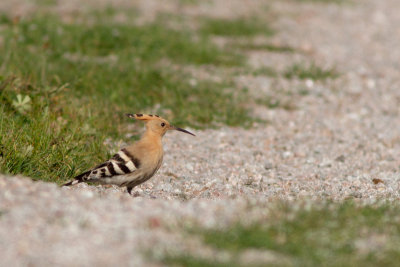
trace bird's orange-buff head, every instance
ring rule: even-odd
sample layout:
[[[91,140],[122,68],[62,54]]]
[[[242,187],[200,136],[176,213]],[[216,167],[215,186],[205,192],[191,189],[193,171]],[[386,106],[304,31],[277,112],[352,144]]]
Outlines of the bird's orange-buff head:
[[[172,125],[166,120],[157,115],[143,114],[125,114],[129,117],[132,118],[146,122],[146,127],[148,132],[149,131],[163,137],[168,130],[175,130],[183,132],[195,136],[194,134],[186,130]]]

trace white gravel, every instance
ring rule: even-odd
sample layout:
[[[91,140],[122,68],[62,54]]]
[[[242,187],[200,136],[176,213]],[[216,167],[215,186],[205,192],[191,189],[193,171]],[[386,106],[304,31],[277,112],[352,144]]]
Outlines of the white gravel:
[[[280,98],[290,98],[296,108],[292,110],[256,108],[254,114],[269,121],[267,125],[257,125],[253,129],[225,128],[214,130],[196,131],[196,138],[178,133],[169,133],[164,139],[166,155],[160,172],[148,182],[136,188],[134,197],[127,195],[121,188],[80,185],[70,188],[59,188],[55,185],[14,177],[10,178],[0,177],[0,266],[91,265],[105,266],[117,263],[122,265],[147,266],[144,252],[149,250],[156,255],[167,249],[188,250],[200,247],[195,240],[187,240],[178,233],[185,224],[199,223],[205,226],[225,225],[239,219],[264,216],[262,206],[274,199],[295,200],[303,198],[340,200],[350,198],[372,201],[379,199],[398,200],[400,173],[400,87],[400,51],[398,47],[400,40],[400,2],[396,0],[367,0],[351,4],[337,5],[296,4],[291,1],[270,2],[271,9],[279,15],[274,24],[280,31],[273,38],[275,42],[288,44],[307,54],[289,55],[255,51],[249,53],[249,62],[255,66],[272,66],[275,61],[283,69],[294,62],[306,60],[324,66],[334,66],[342,75],[336,80],[323,82],[292,80],[266,77],[262,79],[249,76],[237,78],[238,84],[251,84],[250,89],[256,96],[275,95]],[[251,199],[258,199],[257,205],[250,205]],[[206,5],[201,5],[201,13],[208,9]],[[306,89],[307,95],[299,94]]]

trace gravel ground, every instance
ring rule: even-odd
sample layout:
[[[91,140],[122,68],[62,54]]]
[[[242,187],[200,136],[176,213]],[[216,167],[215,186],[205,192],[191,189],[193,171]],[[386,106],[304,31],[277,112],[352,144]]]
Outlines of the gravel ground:
[[[18,177],[0,177],[0,266],[31,265],[35,266],[52,265],[106,266],[117,263],[135,266],[145,266],[144,252],[150,249],[156,254],[169,249],[200,250],[196,240],[187,240],[181,237],[178,230],[187,223],[198,223],[205,226],[225,225],[244,217],[250,219],[263,215],[262,206],[273,199],[296,200],[306,197],[313,199],[329,198],[337,200],[353,198],[371,201],[378,199],[399,200],[400,160],[399,114],[400,110],[400,49],[400,17],[398,13],[400,2],[396,0],[364,1],[341,5],[295,4],[290,1],[270,2],[271,9],[279,15],[274,23],[279,30],[273,41],[293,46],[304,54],[291,55],[256,51],[248,52],[249,62],[256,67],[271,66],[282,69],[296,62],[314,62],[324,66],[334,66],[342,74],[338,79],[324,82],[305,81],[263,77],[239,76],[237,82],[248,86],[252,93],[259,96],[277,94],[281,98],[296,96],[294,110],[255,108],[254,115],[269,120],[268,126],[259,125],[249,130],[237,128],[225,128],[214,130],[196,131],[197,138],[173,132],[164,137],[166,155],[160,172],[148,182],[136,188],[134,197],[127,195],[121,188],[81,185],[69,188],[59,188],[53,184],[48,184]],[[203,14],[208,10],[217,16],[237,15],[234,8],[222,11],[221,1],[215,1],[217,5],[203,4],[183,10],[189,14]],[[306,95],[297,94],[302,90],[308,90]],[[5,0],[0,8],[8,8]],[[199,251],[212,253],[205,248]],[[149,3],[146,10],[153,10]]]

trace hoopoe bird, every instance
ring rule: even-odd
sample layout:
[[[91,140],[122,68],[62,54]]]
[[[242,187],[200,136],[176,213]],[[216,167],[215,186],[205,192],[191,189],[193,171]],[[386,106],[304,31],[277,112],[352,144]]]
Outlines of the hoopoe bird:
[[[194,134],[184,129],[172,125],[166,120],[157,115],[137,114],[125,114],[129,117],[146,122],[146,131],[140,140],[133,144],[120,150],[112,158],[101,164],[77,176],[71,181],[62,186],[70,186],[82,182],[92,182],[102,184],[114,184],[122,187],[126,186],[129,194],[131,194],[132,189],[136,186],[150,179],[158,170],[162,164],[163,154],[162,138],[168,130],[177,130],[195,136]]]

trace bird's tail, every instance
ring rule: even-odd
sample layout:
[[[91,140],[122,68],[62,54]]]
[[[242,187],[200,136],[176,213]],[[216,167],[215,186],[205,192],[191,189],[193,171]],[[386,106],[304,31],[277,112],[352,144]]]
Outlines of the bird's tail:
[[[79,183],[84,181],[85,178],[89,175],[91,171],[86,171],[88,172],[85,172],[77,176],[72,180],[62,185],[63,186],[71,186]]]

